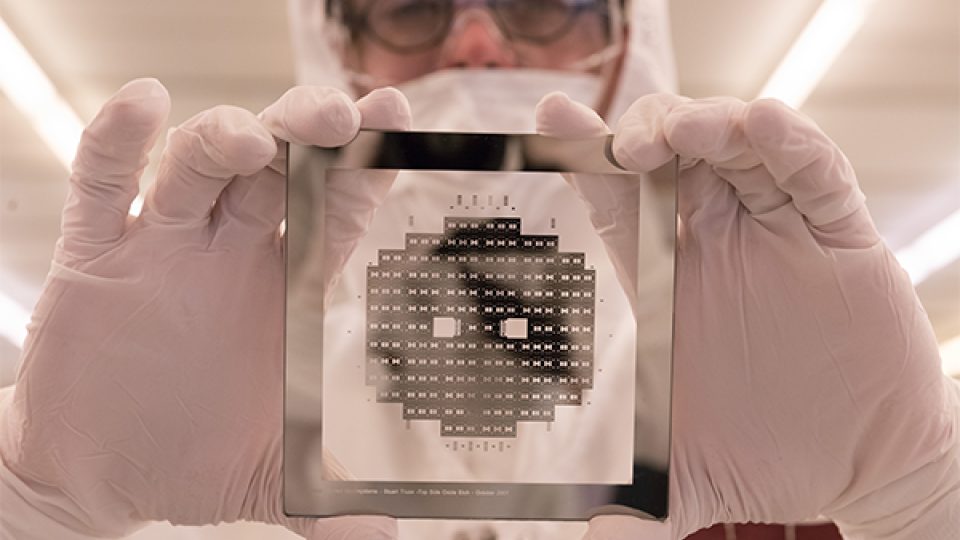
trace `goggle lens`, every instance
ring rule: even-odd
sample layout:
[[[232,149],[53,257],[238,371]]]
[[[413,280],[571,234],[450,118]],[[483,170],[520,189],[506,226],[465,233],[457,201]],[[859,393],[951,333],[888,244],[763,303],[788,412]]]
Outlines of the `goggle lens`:
[[[373,37],[388,47],[401,51],[427,48],[442,41],[448,32],[453,13],[453,4],[445,0],[373,0],[366,16],[366,30]]]
[[[456,10],[456,0],[371,0],[365,12],[356,14],[344,13],[344,23],[355,32],[364,32],[389,49],[402,53],[426,50],[441,44],[450,31]],[[560,38],[570,30],[582,13],[591,12],[608,17],[606,0],[465,0],[461,3],[478,3],[487,7],[506,38],[545,45]]]

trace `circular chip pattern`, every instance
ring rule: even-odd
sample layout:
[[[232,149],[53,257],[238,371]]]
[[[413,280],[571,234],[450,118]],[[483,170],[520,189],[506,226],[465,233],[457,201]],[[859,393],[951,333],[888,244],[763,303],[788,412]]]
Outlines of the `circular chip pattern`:
[[[460,437],[516,437],[518,421],[553,422],[557,405],[582,405],[584,389],[593,387],[596,271],[586,268],[584,253],[560,253],[556,235],[521,235],[521,219],[511,218],[488,219],[447,217],[442,234],[407,233],[405,250],[378,250],[378,263],[367,268],[366,383],[376,387],[378,403],[402,403],[405,420],[440,420],[440,435]]]

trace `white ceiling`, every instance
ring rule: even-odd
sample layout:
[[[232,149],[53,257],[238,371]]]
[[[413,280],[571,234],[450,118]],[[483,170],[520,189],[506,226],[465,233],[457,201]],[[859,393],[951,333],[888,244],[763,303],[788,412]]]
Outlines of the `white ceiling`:
[[[960,206],[960,3],[956,0],[878,0],[874,12],[803,108],[843,148],[854,165],[879,228],[894,250],[901,247]],[[281,0],[123,0],[0,0],[0,14],[38,61],[85,122],[92,118],[100,104],[127,80],[145,76],[158,77],[173,96],[172,126],[210,106],[227,103],[258,111],[281,95],[295,81],[287,34],[285,3]],[[773,2],[767,0],[672,0],[671,7],[681,93],[694,97],[724,94],[751,100],[820,3],[816,0]],[[59,212],[66,190],[66,172],[4,96],[0,101],[0,288],[28,306],[36,299],[58,234]],[[955,263],[917,287],[941,340],[960,335],[960,263]],[[11,347],[0,344],[1,365],[10,365]]]

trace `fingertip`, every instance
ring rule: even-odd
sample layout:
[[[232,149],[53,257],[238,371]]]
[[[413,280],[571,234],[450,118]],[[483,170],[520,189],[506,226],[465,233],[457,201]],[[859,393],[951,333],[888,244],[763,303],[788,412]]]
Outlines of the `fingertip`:
[[[710,161],[722,159],[720,155],[729,151],[728,145],[732,143],[737,145],[737,150],[741,152],[743,144],[735,139],[736,132],[740,130],[740,125],[745,108],[744,102],[734,98],[715,98],[687,102],[676,107],[664,120],[664,130],[668,143],[680,154],[688,157],[708,159]]]
[[[396,519],[384,516],[348,516],[313,520],[309,520],[305,527],[304,536],[309,540],[396,540],[398,536],[398,529]]]
[[[755,101],[748,106],[744,116],[743,127],[746,136],[769,170],[780,189],[789,194],[797,208],[814,227],[823,227],[846,218],[859,212],[866,198],[860,189],[852,166],[843,153],[812,119],[777,100],[768,98]],[[865,229],[873,228],[868,219],[852,221],[858,225],[846,227],[849,231],[859,226]]]
[[[360,112],[350,98],[344,93],[333,88],[300,86],[290,89],[276,102],[265,109],[260,115],[263,125],[277,138],[303,145],[314,145],[328,147],[342,146],[355,137],[362,120]]]
[[[318,110],[319,123],[328,129],[317,138],[323,145],[338,146],[345,144],[354,138],[362,122],[362,117],[354,102],[344,93],[337,92],[320,99]]]
[[[137,79],[121,87],[102,107],[96,116],[84,130],[72,168],[78,179],[95,179],[98,183],[105,176],[135,180],[145,165],[146,156],[159,136],[170,112],[170,98],[165,88],[155,79]]]
[[[641,538],[653,540],[672,540],[671,527],[662,522],[647,520],[628,515],[599,515],[590,519],[587,532],[582,540],[615,540],[631,538]]]
[[[168,152],[192,169],[209,176],[222,177],[253,174],[269,164],[276,155],[277,147],[272,134],[247,110],[237,107],[222,105],[198,114],[170,133],[168,144]]]
[[[170,110],[170,97],[167,91],[157,79],[137,79],[126,84],[111,97],[85,131],[91,137],[112,147],[115,143],[127,146],[154,142],[167,118]]]
[[[535,112],[536,131],[543,135],[565,139],[576,139],[607,135],[610,131],[603,119],[592,109],[584,104],[573,101],[564,92],[556,91],[545,95],[537,105]]]
[[[271,134],[258,124],[241,127],[234,136],[229,138],[223,146],[223,160],[220,164],[227,169],[233,169],[238,175],[252,175],[265,167],[277,156],[277,145]]]
[[[744,131],[753,143],[760,144],[768,144],[774,141],[780,141],[784,139],[797,123],[798,120],[805,124],[809,122],[807,118],[781,101],[773,98],[762,98],[752,102],[745,107],[743,118]]]
[[[141,99],[154,99],[165,102],[169,105],[170,99],[168,91],[158,79],[154,78],[140,78],[132,80],[124,85],[115,95],[116,99],[140,98]]]
[[[361,127],[368,129],[391,130],[409,130],[412,124],[412,114],[408,100],[400,91],[392,87],[384,87],[372,91],[355,103],[361,117]]]
[[[170,111],[170,98],[165,88],[156,79],[138,79],[126,84],[107,101],[92,122],[83,131],[72,166],[70,198],[64,208],[62,223],[64,252],[73,257],[95,257],[123,235],[131,205],[139,190],[138,180],[148,161],[148,154],[159,136]]]
[[[690,100],[671,94],[652,94],[642,97],[634,102],[618,123],[612,149],[616,160],[627,169],[639,172],[648,172],[656,169],[673,159],[677,152],[669,145],[664,134],[664,120],[673,108]]]
[[[171,105],[170,97],[165,87],[156,79],[137,79],[123,86],[110,101],[108,107],[114,108],[123,115],[127,124],[139,126],[148,130],[156,130],[166,121]]]

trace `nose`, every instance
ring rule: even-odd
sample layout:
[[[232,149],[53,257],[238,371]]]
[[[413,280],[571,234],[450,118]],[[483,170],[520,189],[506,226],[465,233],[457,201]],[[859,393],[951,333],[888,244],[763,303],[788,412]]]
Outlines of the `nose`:
[[[442,68],[511,68],[516,66],[515,54],[491,17],[490,11],[480,8],[468,8],[458,14],[450,33],[444,44],[442,63]]]

